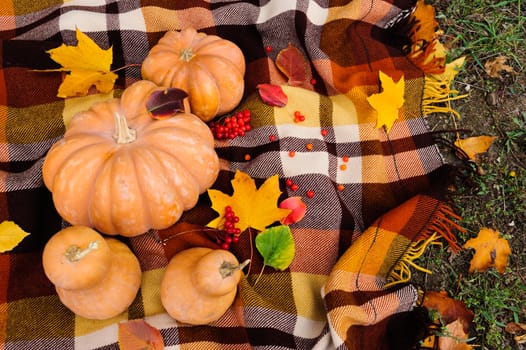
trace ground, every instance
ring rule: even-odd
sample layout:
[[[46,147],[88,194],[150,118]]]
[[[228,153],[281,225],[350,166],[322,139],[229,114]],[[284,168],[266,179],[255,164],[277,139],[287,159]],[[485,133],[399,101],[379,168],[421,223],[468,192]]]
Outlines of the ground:
[[[466,229],[466,233],[458,233],[460,244],[476,236],[481,227],[486,227],[496,230],[509,241],[512,251],[505,273],[500,274],[494,268],[482,273],[468,273],[469,264],[473,250],[464,250],[458,254],[453,254],[446,247],[430,249],[421,260],[421,264],[434,272],[430,275],[417,273],[416,279],[424,290],[445,290],[454,298],[462,301],[475,312],[475,320],[470,334],[473,338],[469,343],[476,349],[502,350],[507,349],[526,349],[526,345],[516,342],[513,335],[506,331],[506,325],[510,322],[526,323],[526,236],[525,232],[526,214],[526,76],[526,4],[519,0],[507,1],[472,0],[467,2],[450,0],[430,1],[435,7],[440,26],[444,33],[442,41],[449,50],[452,59],[461,56],[466,56],[466,64],[456,78],[454,86],[461,94],[468,93],[468,97],[452,102],[452,106],[460,113],[461,119],[447,113],[428,116],[430,127],[435,131],[444,130],[443,136],[448,142],[440,146],[446,160],[458,167],[460,175],[454,187],[452,198],[458,213],[462,215],[462,224]],[[453,148],[446,146],[458,138],[480,135],[497,136],[490,148],[475,161],[461,161]],[[490,77],[484,69],[484,63],[499,56],[505,56],[513,72],[501,72],[501,77]]]

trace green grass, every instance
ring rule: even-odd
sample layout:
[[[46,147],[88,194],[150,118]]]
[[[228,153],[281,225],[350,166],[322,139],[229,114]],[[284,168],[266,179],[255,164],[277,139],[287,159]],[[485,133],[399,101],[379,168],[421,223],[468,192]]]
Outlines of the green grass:
[[[491,0],[451,1],[437,0],[430,2],[436,8],[440,26],[444,33],[443,40],[452,58],[466,56],[468,62],[456,78],[456,88],[472,87],[469,99],[455,101],[454,108],[461,113],[463,119],[452,122],[444,128],[470,129],[472,134],[463,136],[490,135],[497,137],[489,151],[478,160],[477,164],[471,163],[472,173],[466,170],[456,185],[453,202],[462,218],[461,224],[468,231],[457,234],[461,244],[476,236],[483,226],[499,231],[508,241],[512,250],[505,273],[501,274],[492,268],[485,272],[469,273],[469,266],[473,250],[464,250],[455,256],[445,247],[431,247],[418,263],[434,273],[416,276],[424,290],[446,290],[452,298],[463,301],[475,314],[471,333],[473,349],[502,350],[526,350],[526,344],[517,344],[505,328],[508,322],[526,322],[526,72],[526,0]],[[508,64],[512,66],[517,74],[504,74],[502,79],[489,77],[484,70],[484,62],[500,55],[508,57]],[[489,105],[486,99],[489,94],[495,94],[498,103]],[[452,116],[429,121],[438,124]]]
[[[526,4],[519,0],[498,1],[484,0],[473,0],[471,1],[450,1],[446,11],[438,14],[437,18],[446,20],[449,25],[445,28],[445,34],[453,38],[452,43],[456,46],[452,53],[457,56],[468,55],[473,58],[479,67],[483,68],[483,61],[488,58],[500,55],[511,57],[519,67],[523,69],[524,65],[519,54],[526,43],[525,31],[526,19]]]

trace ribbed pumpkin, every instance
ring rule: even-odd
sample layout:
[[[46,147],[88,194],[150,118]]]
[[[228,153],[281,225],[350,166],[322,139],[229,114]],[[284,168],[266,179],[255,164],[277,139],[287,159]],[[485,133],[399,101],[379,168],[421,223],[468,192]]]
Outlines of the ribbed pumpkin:
[[[142,78],[163,86],[180,88],[188,93],[191,111],[205,121],[209,121],[216,116],[229,112],[239,104],[244,92],[245,59],[242,52],[238,46],[232,42],[215,35],[208,35],[191,28],[187,28],[180,31],[168,31],[150,51],[142,64]]]
[[[217,177],[219,169],[219,161],[214,149],[213,135],[207,125],[195,115],[188,113],[177,113],[171,117],[160,120],[153,119],[145,106],[152,92],[164,89],[148,81],[138,81],[123,91],[121,98],[95,104],[89,110],[79,113],[73,117],[63,138],[53,145],[46,156],[43,166],[43,181],[52,194],[55,206],[59,214],[71,224],[93,227],[104,233],[131,236],[139,235],[150,229],[161,229],[169,227],[177,221],[184,211],[196,205],[199,195],[211,186]]]

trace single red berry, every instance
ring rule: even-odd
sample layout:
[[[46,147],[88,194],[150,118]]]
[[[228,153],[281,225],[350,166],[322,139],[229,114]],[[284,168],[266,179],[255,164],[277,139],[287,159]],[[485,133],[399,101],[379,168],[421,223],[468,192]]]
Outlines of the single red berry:
[[[322,129],[321,131],[321,135],[323,136],[326,136],[328,133],[326,129]]]
[[[228,243],[225,242],[221,244],[221,248],[225,250],[228,250],[230,246]]]
[[[265,47],[265,51],[268,53],[272,51],[273,50],[272,46],[268,45],[266,46]]]
[[[300,188],[299,187],[297,184],[293,183],[290,187],[292,191],[296,191]]]
[[[244,117],[250,117],[251,115],[251,114],[250,110],[246,109],[242,111]]]
[[[286,179],[285,183],[287,187],[290,187],[293,183],[294,182],[290,179]]]
[[[275,135],[269,135],[269,141],[273,142],[274,140],[275,142],[275,137],[276,139]]]
[[[316,193],[312,190],[308,190],[306,194],[308,198],[313,198],[315,194]]]
[[[315,85],[317,82],[318,81],[314,78],[313,77],[310,81],[311,85]]]

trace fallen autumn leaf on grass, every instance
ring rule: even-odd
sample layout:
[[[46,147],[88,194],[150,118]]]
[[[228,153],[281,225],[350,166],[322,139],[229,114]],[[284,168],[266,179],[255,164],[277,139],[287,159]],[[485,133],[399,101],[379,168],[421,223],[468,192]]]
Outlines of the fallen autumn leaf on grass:
[[[469,273],[470,272],[486,271],[489,267],[495,267],[499,273],[504,273],[508,263],[508,257],[511,253],[511,249],[507,240],[499,237],[499,232],[488,228],[481,228],[476,238],[472,238],[465,243],[464,248],[471,248],[475,249],[475,253],[470,263]]]
[[[484,66],[486,72],[489,76],[494,78],[503,79],[501,72],[506,72],[510,73],[515,74],[515,72],[512,67],[506,64],[508,58],[504,56],[499,56],[491,60],[487,61]]]
[[[467,156],[472,161],[476,160],[477,155],[487,152],[493,141],[497,138],[493,136],[489,136],[483,135],[481,136],[470,137],[462,139],[458,138],[454,143],[454,145],[463,151]]]
[[[468,339],[469,330],[474,318],[474,313],[466,307],[466,305],[461,301],[456,300],[450,297],[446,291],[429,291],[425,294],[422,306],[426,308],[433,317],[432,321],[438,326],[441,331],[431,336],[430,339],[426,339],[426,343],[434,344],[437,336],[438,338],[438,349],[443,350],[468,350],[473,348],[468,343]]]

